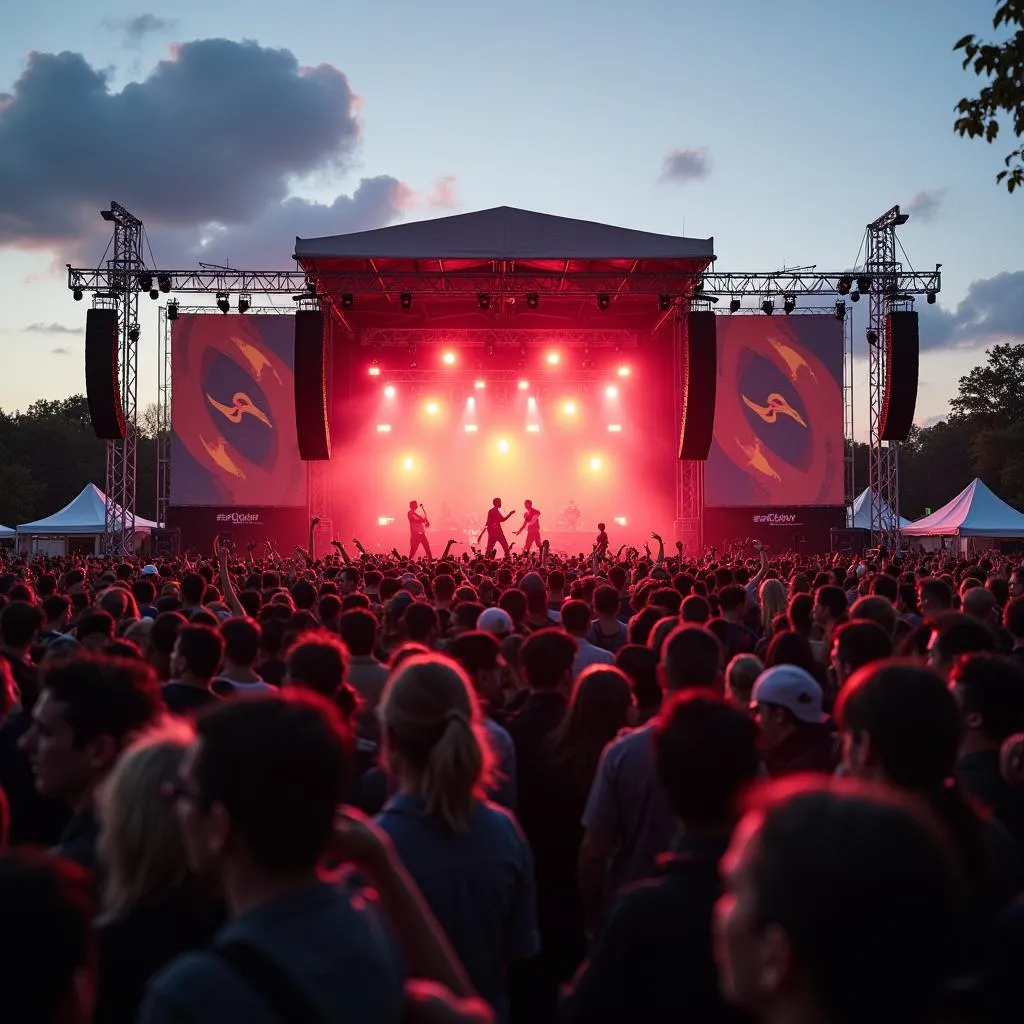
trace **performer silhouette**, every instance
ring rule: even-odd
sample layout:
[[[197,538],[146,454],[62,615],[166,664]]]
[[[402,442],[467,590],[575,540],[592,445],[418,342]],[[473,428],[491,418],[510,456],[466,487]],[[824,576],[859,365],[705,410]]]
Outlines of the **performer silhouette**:
[[[410,560],[414,559],[419,548],[422,547],[428,560],[433,558],[425,530],[431,525],[425,515],[419,512],[421,505],[414,500],[409,502],[408,518],[410,529]]]
[[[487,515],[486,524],[476,539],[478,544],[485,531],[487,535],[486,552],[490,553],[500,547],[503,551],[506,559],[511,557],[509,545],[504,533],[502,524],[516,514],[514,510],[506,515],[501,512],[502,502],[501,498],[494,498]]]
[[[609,541],[605,523],[598,523],[598,533],[593,550],[593,556],[595,564],[600,561],[604,560],[607,555],[609,545]]]
[[[524,547],[524,553],[529,553],[533,544],[540,548],[542,543],[539,523],[541,514],[539,510],[535,509],[531,500],[526,500],[523,525],[514,535],[518,536],[526,530],[527,535]]]

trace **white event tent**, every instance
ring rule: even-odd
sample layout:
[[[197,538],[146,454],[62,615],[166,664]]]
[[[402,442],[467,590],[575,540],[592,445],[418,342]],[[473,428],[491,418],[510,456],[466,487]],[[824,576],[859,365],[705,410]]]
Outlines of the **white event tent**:
[[[854,501],[852,507],[847,510],[847,528],[872,530],[871,490],[867,487]],[[882,505],[882,523],[887,530],[891,530],[897,517],[891,508],[883,500]],[[899,526],[901,530],[910,525],[910,521],[899,516]]]
[[[51,516],[18,526],[17,533],[21,547],[42,554],[60,555],[72,550],[98,552],[99,541],[106,529],[106,495],[91,482],[66,506]],[[135,520],[136,542],[147,535],[159,524],[137,516]],[[116,506],[116,515],[120,518],[121,508]]]
[[[981,480],[976,478],[958,495],[943,507],[902,529],[903,536],[913,538],[932,538],[951,537],[962,538],[964,547],[969,541],[1020,539],[1024,538],[1024,515],[997,497]]]

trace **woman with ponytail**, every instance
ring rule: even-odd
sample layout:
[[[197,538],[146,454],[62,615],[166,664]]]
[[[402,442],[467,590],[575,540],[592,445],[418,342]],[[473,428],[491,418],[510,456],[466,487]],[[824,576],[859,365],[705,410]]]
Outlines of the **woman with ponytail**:
[[[469,680],[458,665],[442,656],[427,654],[406,659],[392,674],[381,699],[380,712],[383,759],[394,781],[395,793],[376,821],[390,837],[405,868],[415,880],[464,965],[477,991],[491,1004],[501,1021],[509,1017],[505,977],[508,966],[533,958],[538,953],[534,875],[529,848],[514,817],[482,795],[491,775],[491,755],[476,699]]]

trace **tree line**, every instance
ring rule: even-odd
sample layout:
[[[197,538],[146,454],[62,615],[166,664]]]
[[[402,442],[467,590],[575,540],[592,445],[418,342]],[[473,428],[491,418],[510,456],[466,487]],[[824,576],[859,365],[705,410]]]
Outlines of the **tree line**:
[[[947,419],[928,427],[915,427],[906,443],[901,446],[900,467],[901,514],[913,520],[945,504],[976,476],[1017,509],[1024,509],[1024,344],[1005,343],[986,351],[986,361],[961,379]],[[105,480],[105,442],[95,438],[85,396],[76,395],[60,401],[38,400],[18,414],[0,411],[0,523],[11,527],[57,512],[90,481],[102,488]],[[153,405],[143,412],[138,424],[137,513],[148,518],[156,518],[156,411]],[[857,442],[853,447],[856,490],[868,486],[868,445]]]

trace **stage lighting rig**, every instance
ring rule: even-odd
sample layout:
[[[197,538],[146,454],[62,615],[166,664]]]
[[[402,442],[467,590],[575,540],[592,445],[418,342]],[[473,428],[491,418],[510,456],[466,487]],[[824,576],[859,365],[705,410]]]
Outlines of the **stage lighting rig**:
[[[671,309],[672,300],[670,295],[664,294],[659,296],[659,310],[662,312],[667,312]]]
[[[238,311],[240,314],[244,314],[248,312],[251,306],[251,296],[247,293],[243,293],[239,295],[238,304]]]
[[[528,308],[535,311],[539,305],[539,294],[534,292],[526,294],[526,303]]]
[[[224,292],[218,292],[216,296],[216,304],[218,308],[224,314],[228,314],[230,310],[230,303],[228,294]]]
[[[874,346],[878,346],[879,338],[877,332],[873,330],[868,330],[866,333],[866,339],[869,345]]]
[[[172,284],[170,276],[166,274],[161,274],[157,276],[157,282],[160,293],[169,294],[172,289]]]
[[[139,274],[138,281],[139,290],[145,292],[150,292],[153,288],[153,276],[147,272]]]
[[[786,316],[792,314],[796,306],[796,301],[795,297],[791,295],[787,295],[784,299],[783,309]]]
[[[769,299],[765,299],[761,305],[761,309],[764,314],[769,316],[773,314],[774,308],[774,303]]]
[[[836,303],[834,315],[837,320],[841,322],[845,320],[847,308],[844,300],[840,299]]]
[[[489,310],[491,303],[491,296],[488,294],[482,292],[477,294],[477,299],[479,307],[483,312]]]
[[[853,277],[845,275],[838,279],[836,290],[839,294],[845,296],[851,291],[853,284]]]
[[[352,308],[354,301],[353,294],[347,292],[342,294],[341,299],[341,308],[344,310],[348,310]]]
[[[854,302],[859,302],[861,295],[859,291],[854,291],[849,294],[850,301]]]
[[[930,291],[926,293],[926,300],[927,304],[935,304],[937,297],[936,293],[934,291]]]
[[[738,298],[733,298],[730,303],[730,313],[736,313],[740,310],[741,306],[741,302]]]
[[[407,292],[400,293],[400,306],[403,310],[407,310],[411,308],[413,298],[411,293]]]
[[[869,275],[862,275],[857,277],[857,287],[860,292],[865,294],[870,292],[874,280]]]
[[[597,294],[597,305],[599,310],[606,311],[610,305],[610,296],[605,293]]]
[[[170,321],[174,321],[178,318],[179,308],[179,304],[177,300],[171,300],[167,305],[166,309],[167,315],[167,319]]]
[[[84,292],[79,288],[75,288],[73,291],[73,297],[75,301],[82,301]]]
[[[140,329],[138,324],[132,324],[128,331],[129,339],[134,343],[138,343],[140,336]]]

